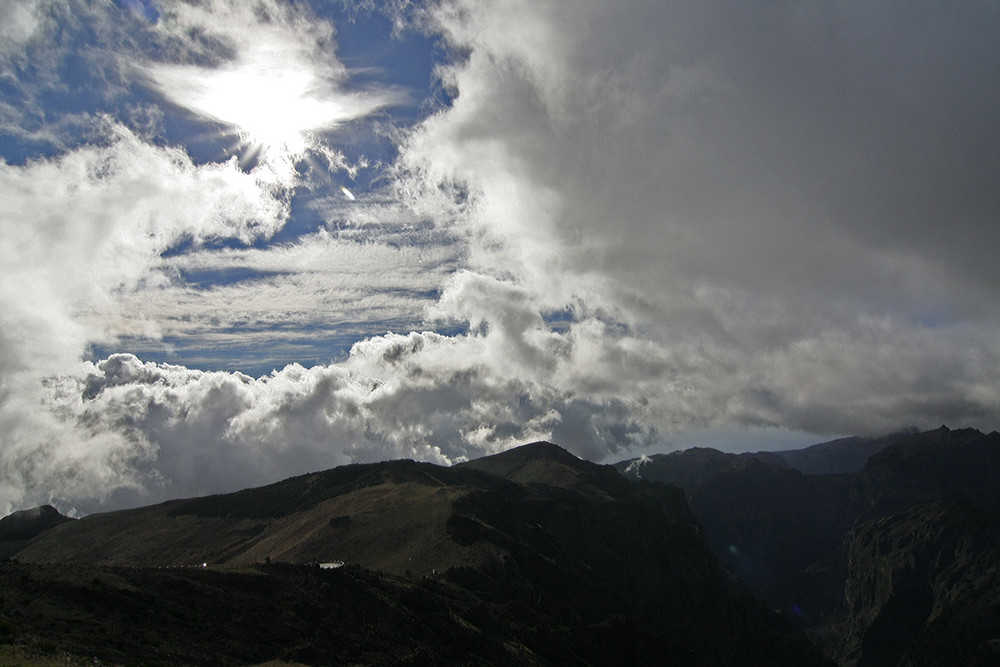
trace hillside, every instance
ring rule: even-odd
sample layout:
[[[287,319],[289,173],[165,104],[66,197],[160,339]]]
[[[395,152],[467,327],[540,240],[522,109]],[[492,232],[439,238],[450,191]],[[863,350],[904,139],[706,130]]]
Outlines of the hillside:
[[[754,599],[747,588],[721,570],[679,489],[660,484],[627,482],[613,468],[582,461],[550,443],[538,443],[449,468],[407,461],[347,466],[230,494],[174,501],[149,507],[92,516],[46,529],[16,554],[20,567],[34,567],[26,578],[8,570],[12,596],[30,597],[30,582],[63,570],[78,572],[63,600],[48,612],[57,616],[67,606],[92,625],[104,606],[135,589],[155,615],[149,630],[161,645],[174,645],[184,624],[174,625],[169,609],[204,608],[208,624],[226,636],[224,610],[203,601],[210,593],[244,606],[250,581],[261,581],[261,600],[252,604],[280,615],[293,627],[300,623],[305,652],[261,640],[253,658],[219,647],[209,662],[224,664],[287,655],[311,664],[336,663],[313,623],[336,624],[347,618],[383,618],[392,628],[373,625],[370,657],[356,658],[363,664],[411,660],[394,652],[407,640],[428,648],[415,654],[417,663],[452,650],[479,664],[651,664],[667,660],[682,664],[822,664],[822,659],[798,630]],[[53,618],[45,625],[5,608],[6,620],[24,632],[71,644],[83,640]],[[318,586],[356,586],[371,593],[343,596],[315,607],[309,592]],[[283,598],[283,576],[304,582]],[[345,563],[333,571],[304,566],[320,562]],[[86,651],[100,656],[101,646],[92,640]],[[424,624],[434,628],[427,639],[417,633]],[[122,573],[144,573],[141,585]],[[118,593],[104,591],[107,576]],[[129,641],[121,650],[140,651]]]

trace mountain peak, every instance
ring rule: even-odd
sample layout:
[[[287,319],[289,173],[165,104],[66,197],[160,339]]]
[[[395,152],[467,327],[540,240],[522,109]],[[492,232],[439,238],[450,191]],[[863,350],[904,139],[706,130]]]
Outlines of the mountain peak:
[[[0,543],[5,543],[0,545],[0,557],[5,557],[21,546],[16,543],[28,541],[47,530],[61,523],[74,520],[69,517],[63,515],[55,508],[50,505],[46,505],[38,507],[17,511],[0,519]]]
[[[496,454],[484,457],[478,460],[486,459],[495,460],[518,460],[525,461],[533,459],[550,459],[573,465],[585,465],[589,464],[558,445],[547,441],[537,441],[531,443],[512,448]]]
[[[596,464],[579,458],[563,448],[550,442],[540,441],[517,447],[492,455],[459,464],[458,467],[478,470],[522,484],[531,485],[538,484],[568,488],[580,492],[605,496],[623,480],[613,468]]]

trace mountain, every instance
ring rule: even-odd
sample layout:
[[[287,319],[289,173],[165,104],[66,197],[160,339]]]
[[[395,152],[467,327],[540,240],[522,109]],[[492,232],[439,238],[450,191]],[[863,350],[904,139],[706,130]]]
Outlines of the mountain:
[[[296,477],[266,486],[228,494],[172,501],[148,507],[93,515],[46,532],[16,555],[22,560],[151,567],[189,566],[202,564],[237,566],[272,561],[303,563],[338,561],[361,564],[375,570],[421,576],[485,556],[476,550],[470,550],[449,540],[441,540],[454,501],[477,489],[511,485],[508,481],[476,472],[404,460],[375,464],[353,465]]]
[[[1000,433],[994,432],[986,435],[974,429],[949,430],[946,426],[935,430],[913,435],[902,439],[872,457],[861,474],[869,507],[865,510],[865,517],[874,518],[904,511],[914,505],[933,501],[948,495],[955,495],[973,504],[1000,512]]]
[[[9,557],[24,547],[30,540],[48,529],[65,522],[73,520],[63,515],[50,505],[39,507],[18,511],[0,519],[0,559]]]
[[[845,567],[838,550],[857,513],[857,488],[842,478],[806,475],[791,467],[783,457],[767,452],[731,454],[708,448],[696,448],[621,462],[614,466],[627,478],[660,481],[682,487],[693,511],[704,527],[707,540],[724,567],[739,576],[771,604],[788,612],[807,628],[828,619],[841,598]]]
[[[693,511],[704,526],[706,538],[724,567],[740,576],[772,605],[789,611],[832,656],[845,663],[888,665],[912,664],[912,653],[864,648],[885,641],[879,633],[894,607],[911,608],[904,593],[894,594],[881,603],[864,605],[844,601],[862,599],[860,591],[885,590],[885,580],[872,575],[897,570],[897,563],[920,560],[920,549],[949,553],[947,545],[925,543],[911,536],[939,534],[940,515],[914,509],[951,499],[983,512],[1000,512],[1000,434],[942,427],[933,431],[902,436],[869,457],[864,467],[854,473],[810,475],[755,455],[734,456],[708,450],[678,452],[637,467],[626,461],[616,466],[627,475],[638,472],[645,478],[684,484]],[[932,599],[921,582],[923,599],[948,600],[935,624],[947,624],[959,608],[983,609],[982,600],[972,591],[986,589],[964,584],[957,570],[937,579]],[[924,632],[925,617],[904,616],[889,634],[920,637],[927,652],[946,651],[950,645],[975,654],[982,634]],[[895,533],[897,541],[890,549],[871,535],[889,525],[906,526]],[[977,563],[989,562],[990,547],[974,547],[984,542],[964,541]],[[991,606],[985,622],[992,627],[993,639],[1000,640],[1000,619]],[[855,440],[833,444],[832,448],[858,449],[863,443]],[[998,533],[998,524],[983,520],[980,528]],[[998,576],[983,564],[982,582]],[[921,581],[931,581],[933,575],[925,573]]]
[[[1,618],[26,634],[76,647],[77,652],[143,662],[237,664],[283,656],[313,664],[453,661],[455,656],[479,664],[661,664],[824,664],[824,660],[790,621],[761,604],[742,583],[721,569],[680,489],[657,483],[629,483],[614,468],[583,461],[551,443],[537,443],[448,468],[410,461],[345,466],[231,494],[172,501],[149,507],[90,516],[48,528],[29,541],[0,572],[12,589],[4,600],[32,599],[33,582],[48,577],[50,594],[34,617],[5,602]],[[142,622],[148,640],[127,640],[115,650],[99,641],[102,626],[117,637],[130,605],[149,610]],[[216,645],[181,649],[179,635],[197,624],[222,638]],[[234,634],[226,608],[245,609],[236,616],[248,628],[249,646],[224,648]],[[322,638],[340,623],[358,624],[345,634],[368,648]],[[294,651],[264,626],[269,614],[298,644]],[[76,633],[66,614],[92,625],[87,633]],[[94,618],[99,614],[116,620],[110,629]],[[55,585],[62,572],[71,572],[70,583]],[[330,562],[331,571],[307,565]],[[190,619],[184,609],[201,610]],[[410,643],[413,655],[399,652]],[[214,595],[228,604],[208,602]]]
[[[779,468],[790,468],[809,475],[852,473],[862,470],[870,457],[902,439],[916,433],[910,430],[879,437],[854,436],[826,442],[795,450],[749,452],[738,454],[725,453],[711,448],[697,447],[665,454],[656,454],[620,462],[614,465],[626,478],[659,480],[676,485],[689,493],[716,474],[749,459],[759,460]]]
[[[806,474],[775,453],[736,455],[703,448],[605,466],[584,461],[551,443],[536,443],[447,468],[407,460],[348,466],[288,479],[265,487],[70,520],[48,508],[0,520],[0,541],[17,561],[0,562],[0,650],[43,644],[118,663],[249,664],[278,659],[310,664],[427,664],[463,660],[480,664],[824,664],[805,634],[832,660],[844,665],[997,664],[1000,642],[1000,434],[944,428],[877,443],[853,438],[815,448],[826,465],[886,443],[857,471],[834,474]]]
[[[845,571],[841,543],[859,511],[859,488],[845,476],[813,476],[772,465],[756,459],[749,460],[719,473],[692,492],[690,502],[693,510],[703,523],[708,542],[724,566],[743,578],[753,589],[778,608],[785,609],[807,626],[827,621],[841,598]]]
[[[914,434],[914,429],[879,437],[852,436],[814,445],[803,449],[773,452],[782,458],[792,467],[806,474],[816,475],[823,474],[853,473],[862,470],[870,457],[905,437]]]
[[[724,453],[714,449],[698,447],[666,454],[657,454],[620,462],[614,466],[627,479],[660,481],[677,486],[689,494],[719,473],[737,466],[748,460],[763,460],[773,466],[781,468],[789,467],[786,461],[780,456],[766,452],[736,454]]]

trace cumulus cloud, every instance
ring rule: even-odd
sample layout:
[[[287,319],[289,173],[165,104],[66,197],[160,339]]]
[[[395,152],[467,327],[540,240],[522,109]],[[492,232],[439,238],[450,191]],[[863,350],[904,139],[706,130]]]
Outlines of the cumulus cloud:
[[[0,382],[0,416],[8,442],[9,470],[21,470],[19,451],[41,469],[47,459],[60,468],[75,456],[59,445],[75,438],[68,430],[58,437],[47,431],[67,429],[47,396],[60,382],[46,379],[73,370],[89,345],[128,333],[157,334],[155,321],[138,321],[120,315],[118,297],[144,287],[163,252],[183,239],[198,243],[209,239],[234,238],[245,242],[275,233],[287,216],[287,204],[280,192],[262,183],[256,174],[240,171],[234,162],[195,166],[182,150],[154,147],[120,126],[108,125],[105,144],[81,148],[58,158],[33,161],[24,166],[0,165],[0,249],[2,280],[0,291]],[[118,442],[117,434],[95,434],[95,461],[105,460],[107,441]],[[56,411],[57,423],[50,423],[46,411],[24,409],[33,402]],[[81,454],[88,447],[77,442],[67,447]],[[31,443],[46,443],[42,451],[31,452]]]
[[[496,3],[485,9],[454,1],[433,14],[439,29],[471,54],[443,74],[460,93],[451,108],[424,124],[410,139],[404,158],[415,171],[434,181],[456,180],[469,184],[481,198],[469,222],[505,241],[504,264],[530,282],[554,280],[543,267],[554,263],[574,277],[590,269],[664,308],[702,286],[740,287],[784,299],[812,299],[818,293],[854,306],[892,294],[901,313],[913,316],[927,307],[927,293],[965,311],[970,289],[985,288],[990,261],[965,262],[973,247],[988,247],[996,240],[986,212],[996,213],[997,198],[985,179],[997,169],[993,150],[962,152],[959,148],[995,138],[996,85],[976,51],[992,48],[982,24],[996,22],[996,10],[908,14],[905,21],[881,6],[862,13],[843,5],[730,9],[681,3],[629,3],[626,8],[584,4],[568,16],[554,3]],[[955,41],[934,38],[938,31],[967,36]],[[649,285],[672,284],[655,296]],[[943,230],[957,226],[964,241]],[[968,62],[958,77],[950,68]]]
[[[307,368],[294,364],[256,379],[237,373],[195,371],[184,367],[143,362],[132,355],[119,354],[85,366],[85,373],[47,388],[46,399],[65,427],[82,433],[117,434],[120,447],[131,446],[116,459],[123,476],[147,491],[146,499],[229,490],[339,463],[404,457],[448,463],[496,451],[536,438],[557,438],[572,442],[576,451],[599,459],[608,449],[638,445],[651,438],[651,428],[640,419],[650,400],[636,394],[652,388],[656,375],[650,369],[635,375],[635,392],[620,394],[614,375],[646,363],[642,342],[610,339],[598,325],[566,336],[549,331],[516,299],[482,321],[483,332],[451,336],[430,332],[377,336],[357,343],[345,363]],[[510,287],[494,283],[458,286],[468,292],[509,291]],[[482,279],[467,274],[456,282],[477,282]]]
[[[67,360],[78,358],[87,342],[112,334],[104,325],[88,328],[88,322],[114,317],[115,294],[136,290],[164,251],[184,238],[197,243],[210,239],[234,238],[244,242],[275,233],[287,217],[287,204],[279,191],[262,184],[257,174],[241,172],[233,161],[196,167],[182,150],[154,147],[120,126],[109,125],[106,144],[82,148],[60,157],[32,162],[22,167],[0,165],[3,272],[4,331],[11,345],[28,347],[27,352],[10,356],[42,361],[50,371],[64,366]]]

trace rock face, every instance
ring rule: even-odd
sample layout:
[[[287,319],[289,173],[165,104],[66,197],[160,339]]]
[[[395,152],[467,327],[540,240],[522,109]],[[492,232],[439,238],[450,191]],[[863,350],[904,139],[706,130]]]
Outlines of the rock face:
[[[660,664],[823,664],[823,659],[792,624],[758,602],[741,582],[722,571],[680,489],[662,484],[627,482],[613,468],[582,461],[552,444],[538,443],[450,468],[404,461],[342,467],[232,494],[169,502],[151,507],[92,516],[43,531],[16,554],[23,568],[29,562],[97,570],[94,582],[129,571],[187,573],[174,578],[152,573],[149,586],[165,592],[171,610],[185,606],[184,590],[203,590],[189,572],[251,570],[263,578],[261,591],[281,588],[265,581],[280,563],[345,562],[330,578],[358,572],[353,581],[382,577],[392,581],[375,596],[345,597],[335,610],[324,602],[316,613],[322,622],[372,617],[370,610],[388,599],[387,619],[400,618],[370,653],[372,663],[393,662],[400,641],[429,646],[417,633],[422,625],[433,628],[433,648],[413,660],[439,660],[446,649],[480,664]],[[289,599],[263,600],[291,624],[312,622],[294,610],[310,605],[307,582]],[[246,583],[242,579],[208,579],[221,595],[240,601]],[[316,638],[307,647],[318,657],[301,661],[322,664],[356,660],[348,654],[331,655]],[[162,646],[176,643],[169,625],[150,629]],[[244,660],[215,653],[204,658],[219,665]],[[8,621],[43,633],[29,615]],[[279,649],[269,644],[254,655],[280,657]],[[318,637],[316,628],[303,626],[300,636]],[[422,614],[434,615],[425,623],[406,621]],[[330,585],[356,586],[348,580],[330,579]],[[134,659],[165,661],[160,653]],[[11,575],[11,586],[32,579]],[[82,596],[92,605],[101,595]],[[156,609],[156,594],[145,603]],[[225,625],[222,611],[213,622]]]
[[[849,575],[845,587],[847,618],[840,630],[844,637],[839,657],[842,664],[873,665],[938,665],[942,664],[993,665],[1000,663],[1000,515],[951,498],[912,508],[904,513],[866,522],[849,534]]]
[[[998,532],[998,521],[965,517],[965,512],[1000,512],[1000,433],[984,434],[971,429],[951,430],[944,429],[904,436],[871,456],[862,470],[849,474],[808,475],[754,455],[737,456],[702,450],[674,453],[638,467],[627,461],[617,465],[627,474],[636,468],[643,478],[684,484],[692,508],[704,526],[707,540],[725,568],[741,576],[759,595],[798,618],[800,625],[821,641],[827,653],[844,662],[877,665],[916,664],[916,654],[892,644],[891,637],[919,638],[925,654],[936,655],[958,645],[972,658],[1000,643],[1000,622],[995,607],[982,610],[984,582],[996,583],[1000,560],[991,556],[989,531]],[[965,617],[964,609],[981,609],[983,632],[960,632],[952,619]],[[947,566],[948,558],[962,563],[967,556],[976,584],[964,580],[964,569]],[[980,526],[964,538],[944,529],[951,518],[961,527]],[[929,558],[935,565],[906,570],[899,564],[905,561],[924,562]],[[967,509],[945,511],[936,504],[944,498]],[[869,446],[862,441],[839,442],[837,448]],[[874,573],[895,573],[896,579],[877,578]],[[952,543],[964,545],[961,559]],[[934,567],[946,574],[930,574]]]
[[[726,567],[740,576],[756,591],[777,607],[798,618],[805,627],[829,621],[841,597],[845,570],[841,545],[858,512],[859,492],[856,484],[841,476],[808,476],[794,470],[782,469],[751,458],[715,476],[693,492],[690,498],[692,508],[703,522],[709,543]]]

